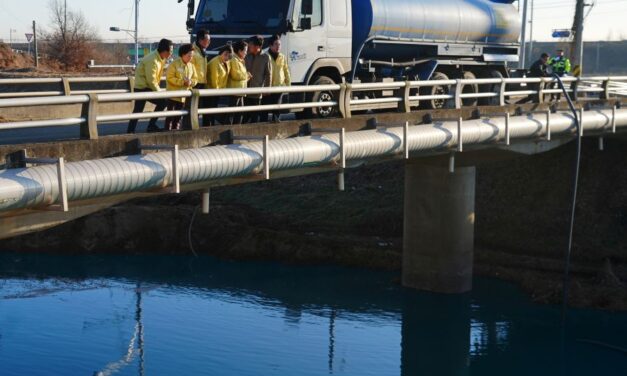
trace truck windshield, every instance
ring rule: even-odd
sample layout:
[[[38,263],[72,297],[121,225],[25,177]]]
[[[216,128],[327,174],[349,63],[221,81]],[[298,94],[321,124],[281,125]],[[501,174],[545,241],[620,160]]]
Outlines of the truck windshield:
[[[238,33],[238,32],[259,33],[265,34],[279,31],[286,23],[287,16],[290,0],[276,0],[265,2],[261,2],[258,0],[205,0],[201,4],[197,18],[197,22],[208,25],[210,29],[216,29],[220,31]]]

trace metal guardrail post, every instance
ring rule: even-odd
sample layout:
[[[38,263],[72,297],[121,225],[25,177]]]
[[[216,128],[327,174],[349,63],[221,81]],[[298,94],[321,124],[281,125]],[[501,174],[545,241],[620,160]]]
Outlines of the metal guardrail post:
[[[502,79],[501,81],[499,95],[499,106],[504,106],[506,105],[505,101],[505,97],[506,87],[507,84],[505,79]]]
[[[341,87],[339,95],[338,105],[340,114],[341,114],[342,118],[348,119],[352,117],[351,104],[350,105],[352,94],[352,84],[344,83],[340,85]]]
[[[539,104],[544,103],[544,91],[546,87],[547,83],[543,81],[541,81],[538,86],[538,92],[536,98],[537,103]]]
[[[600,99],[602,99],[606,100],[610,99],[610,83],[611,81],[608,77],[608,79],[603,81],[602,86],[603,91],[600,94]]]
[[[409,123],[410,122],[406,121],[403,128],[403,141],[404,155],[404,159],[409,159],[409,151],[410,153],[409,146],[409,137],[408,139],[409,131]]]
[[[463,119],[460,115],[457,120],[458,143],[458,145],[457,151],[459,152],[463,152],[463,136],[462,131]]]
[[[179,156],[179,148],[178,144],[173,146],[167,145],[139,145],[140,151],[148,150],[157,151],[162,151],[164,150],[172,152],[172,160],[171,164],[172,168],[172,192],[178,194],[180,193],[180,179],[179,162],[178,164]]]
[[[335,133],[339,134],[339,169],[337,177],[338,191],[345,191],[345,183],[344,174],[346,167],[346,141],[345,143],[346,133],[345,128],[336,129],[326,128],[312,128],[310,133]]]
[[[128,79],[128,89],[130,93],[134,93],[135,85],[135,78],[133,76],[129,76]]]
[[[239,136],[231,135],[231,141],[245,140],[246,141],[262,141],[263,145],[262,146],[262,157],[264,168],[264,172],[263,174],[265,179],[268,180],[270,179],[270,164],[269,141],[269,135],[261,136]]]
[[[410,94],[410,90],[411,88],[410,81],[405,81],[405,85],[396,90],[395,97],[401,98],[403,100],[399,103],[398,112],[410,113],[411,111],[410,98],[409,100]]]
[[[461,96],[463,89],[462,79],[457,79],[456,82],[455,88],[454,101],[455,109],[461,109],[462,107],[462,100]]]
[[[55,158],[27,158],[26,150],[22,150],[23,163],[26,167],[29,164],[46,164],[48,165],[55,164],[57,169],[58,186],[59,194],[57,202],[59,210],[65,212],[69,211],[68,197],[66,176],[65,169],[65,162],[63,157]],[[51,205],[51,208],[55,209],[55,205]]]
[[[65,77],[63,77],[61,82],[62,88],[62,90],[65,96],[67,96],[71,95],[71,84],[69,78]]]
[[[199,116],[198,112],[200,103],[200,94],[198,89],[192,90],[192,94],[191,98],[185,100],[185,108],[189,114],[183,118],[183,129],[188,130],[198,130],[200,127],[199,120]]]
[[[97,124],[98,108],[98,94],[89,94],[89,101],[82,105],[81,117],[82,117],[87,121],[80,125],[80,135],[81,139],[97,140],[99,137]]]
[[[580,78],[577,78],[577,80],[571,83],[572,97],[574,101],[577,101],[579,96],[579,90]]]

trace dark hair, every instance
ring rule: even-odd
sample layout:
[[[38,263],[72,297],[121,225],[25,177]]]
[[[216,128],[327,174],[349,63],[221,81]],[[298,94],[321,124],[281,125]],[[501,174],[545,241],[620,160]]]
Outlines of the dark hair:
[[[257,46],[262,47],[264,43],[264,37],[260,35],[256,35],[254,36],[253,36],[248,39],[249,43]]]
[[[166,39],[165,38],[160,40],[158,46],[157,50],[159,53],[168,51],[172,48],[173,44],[172,40]]]
[[[233,53],[233,49],[231,45],[232,44],[227,44],[223,46],[221,46],[218,50],[218,54],[220,55],[224,53],[225,52]]]
[[[541,58],[548,58],[549,56],[550,55],[546,53],[542,53],[541,56]]]
[[[242,40],[236,42],[232,45],[234,53],[238,53],[238,52],[242,51],[248,47],[248,43],[246,41]]]
[[[272,46],[276,41],[281,39],[280,35],[276,34],[270,38],[268,42],[269,46]]]
[[[193,51],[193,46],[190,44],[184,44],[180,46],[178,52],[179,56],[181,57],[187,54],[192,51]]]
[[[206,39],[206,37],[210,35],[209,31],[208,31],[205,29],[201,29],[197,31],[196,36],[196,41],[198,41]]]

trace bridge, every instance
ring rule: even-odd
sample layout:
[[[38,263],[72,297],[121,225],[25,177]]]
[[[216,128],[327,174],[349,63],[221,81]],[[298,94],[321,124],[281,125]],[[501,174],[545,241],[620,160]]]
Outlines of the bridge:
[[[210,187],[223,186],[331,171],[336,172],[338,191],[344,190],[344,171],[370,163],[405,159],[403,285],[438,292],[456,293],[471,290],[474,230],[475,166],[483,161],[544,152],[570,142],[579,135],[598,138],[601,151],[606,137],[619,137],[627,128],[627,110],[622,108],[627,91],[627,77],[564,78],[571,96],[577,99],[576,116],[562,103],[547,103],[548,95],[559,93],[552,79],[534,78],[416,81],[263,88],[133,93],[132,78],[98,78],[47,79],[46,84],[59,85],[59,91],[0,93],[0,114],[6,121],[0,124],[0,134],[21,131],[23,142],[0,145],[0,153],[6,162],[0,171],[0,239],[42,230],[135,198],[198,190],[204,213],[210,214]],[[324,107],[336,117],[234,126],[199,127],[199,116],[257,111],[289,111]],[[131,135],[107,133],[112,123],[166,116],[184,116],[184,131]],[[238,96],[262,93],[290,93],[290,103],[242,107],[199,108],[201,97]],[[185,110],[130,114],[133,100],[187,97]],[[53,142],[29,142],[29,138],[58,128],[73,129],[77,137]],[[127,88],[72,89],[72,83],[126,83]],[[423,101],[442,100],[446,108],[433,110],[417,109]],[[445,88],[439,95],[423,95],[420,88],[434,86]],[[508,104],[518,98],[532,95],[537,103],[522,105]],[[24,81],[6,80],[5,85],[33,85],[37,79]],[[311,92],[328,92],[322,101],[311,101]],[[470,85],[478,85],[482,90],[464,90]]]

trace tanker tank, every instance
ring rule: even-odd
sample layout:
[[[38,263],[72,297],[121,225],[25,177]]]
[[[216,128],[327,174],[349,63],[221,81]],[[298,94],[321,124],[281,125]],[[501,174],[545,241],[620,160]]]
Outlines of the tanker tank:
[[[520,23],[518,10],[507,0],[353,0],[353,57],[359,51],[365,41],[371,39],[400,41],[409,44],[435,44],[442,43],[480,45],[517,45],[520,33]],[[389,56],[415,58],[428,57],[428,53],[421,57],[419,51],[407,51],[407,47],[397,44],[395,50],[389,50],[390,46],[384,52],[382,47],[373,48],[369,47],[362,51],[361,57],[371,58]]]

